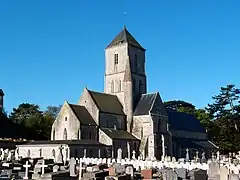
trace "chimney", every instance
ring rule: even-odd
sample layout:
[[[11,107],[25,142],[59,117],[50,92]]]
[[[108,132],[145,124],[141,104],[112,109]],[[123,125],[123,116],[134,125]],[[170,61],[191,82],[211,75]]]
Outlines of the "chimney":
[[[3,112],[3,107],[4,103],[3,105],[4,101],[4,93],[2,89],[0,89],[0,112]]]

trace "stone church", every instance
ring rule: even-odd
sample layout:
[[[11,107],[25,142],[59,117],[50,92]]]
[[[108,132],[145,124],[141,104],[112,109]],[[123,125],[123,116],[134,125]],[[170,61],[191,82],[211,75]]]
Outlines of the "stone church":
[[[77,104],[72,104],[65,101],[57,117],[52,126],[51,141],[37,141],[18,146],[20,155],[24,157],[33,156],[56,157],[55,153],[65,148],[66,160],[73,156],[112,157],[117,157],[117,150],[121,148],[123,157],[131,157],[133,151],[145,158],[154,159],[161,159],[161,157],[166,155],[178,157],[183,157],[187,148],[193,151],[202,151],[209,152],[218,148],[207,139],[207,135],[204,129],[195,117],[184,113],[172,112],[168,112],[164,106],[159,92],[151,93],[147,93],[147,77],[145,69],[145,65],[146,59],[145,54],[146,50],[140,44],[129,32],[125,26],[122,30],[105,49],[105,65],[104,92],[98,92],[85,88]]]

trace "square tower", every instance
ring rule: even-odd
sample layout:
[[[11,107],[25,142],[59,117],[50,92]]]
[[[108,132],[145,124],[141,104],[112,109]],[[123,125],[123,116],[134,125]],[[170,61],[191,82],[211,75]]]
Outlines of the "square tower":
[[[132,116],[134,110],[139,99],[141,95],[146,93],[147,88],[146,84],[145,63],[145,50],[136,40],[129,32],[125,26],[122,30],[112,41],[105,49],[105,73],[104,92],[109,94],[113,94],[117,96],[122,104],[125,112],[127,116]]]

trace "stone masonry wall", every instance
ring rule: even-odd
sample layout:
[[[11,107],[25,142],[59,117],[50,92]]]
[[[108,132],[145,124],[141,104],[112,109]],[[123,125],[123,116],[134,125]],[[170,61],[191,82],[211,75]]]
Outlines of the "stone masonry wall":
[[[65,102],[62,107],[59,114],[58,115],[53,124],[52,127],[51,139],[54,140],[65,140],[64,137],[64,131],[66,128],[67,134],[67,139],[69,140],[74,139],[78,139],[78,135],[80,130],[80,123],[79,121],[69,106],[67,102]],[[55,135],[55,139],[54,137]]]

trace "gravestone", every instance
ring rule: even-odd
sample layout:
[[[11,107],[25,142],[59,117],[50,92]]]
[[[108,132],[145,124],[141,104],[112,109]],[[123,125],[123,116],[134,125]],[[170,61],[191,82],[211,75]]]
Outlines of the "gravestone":
[[[220,169],[220,180],[228,180],[228,168],[225,166],[221,166]]]
[[[239,175],[237,174],[230,174],[229,176],[229,180],[239,180]]]
[[[210,164],[209,162],[209,166],[208,175],[209,179],[213,179],[216,178],[214,179],[219,178],[220,180],[220,167],[219,163],[215,162],[211,162]]]
[[[180,169],[176,169],[177,176],[179,180],[185,180],[187,177],[187,170],[184,168],[178,168]]]
[[[76,171],[76,160],[72,157],[70,160],[70,176],[72,177],[76,177],[77,176]]]
[[[195,169],[193,170],[192,170],[189,172],[190,180],[207,180],[208,179],[207,172],[206,170],[199,169]]]
[[[132,166],[127,166],[126,169],[126,174],[129,174],[132,178],[134,175],[134,170]]]
[[[117,159],[121,160],[122,158],[122,149],[119,148],[117,151]]]
[[[0,171],[0,179],[5,178],[11,178],[12,172],[12,170],[10,169],[4,169]]]
[[[55,172],[59,171],[59,167],[60,168],[58,165],[54,165],[53,168],[53,172]]]
[[[174,169],[164,169],[160,172],[162,173],[163,180],[178,180],[178,177],[176,172],[174,171],[172,170]]]
[[[41,167],[40,167],[37,165],[35,165],[34,169],[34,173],[32,175],[32,179],[39,179],[41,171]]]

